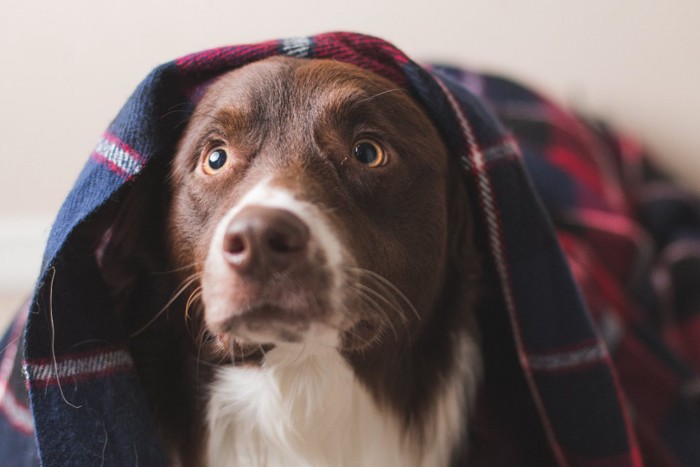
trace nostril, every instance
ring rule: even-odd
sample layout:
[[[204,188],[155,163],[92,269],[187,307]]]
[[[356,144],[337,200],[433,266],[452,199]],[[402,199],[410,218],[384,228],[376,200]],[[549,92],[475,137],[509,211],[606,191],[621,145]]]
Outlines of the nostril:
[[[269,238],[268,243],[269,248],[274,252],[281,253],[292,251],[295,249],[290,243],[288,238],[283,234],[279,233],[276,235],[274,235]]]
[[[230,235],[226,235],[224,245],[224,251],[231,254],[240,254],[244,252],[246,248],[242,235],[234,233]]]
[[[292,253],[304,250],[308,241],[308,230],[305,225],[297,222],[287,219],[284,221],[280,220],[278,225],[276,225],[274,229],[270,231],[267,240],[267,245],[271,252],[277,254],[281,254]]]

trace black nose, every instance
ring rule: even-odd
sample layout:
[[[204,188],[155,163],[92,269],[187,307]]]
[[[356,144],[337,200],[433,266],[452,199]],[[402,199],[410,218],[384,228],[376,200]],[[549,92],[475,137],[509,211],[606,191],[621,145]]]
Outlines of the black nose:
[[[282,272],[306,255],[310,234],[308,226],[296,215],[286,210],[261,206],[247,206],[233,217],[226,229],[223,245],[223,253],[226,260],[239,274],[263,278],[277,272]]]

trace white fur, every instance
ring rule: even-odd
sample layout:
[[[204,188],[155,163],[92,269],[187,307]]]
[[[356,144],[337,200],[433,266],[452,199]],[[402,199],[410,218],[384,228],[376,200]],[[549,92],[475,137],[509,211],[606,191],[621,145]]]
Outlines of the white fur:
[[[444,388],[433,403],[431,412],[423,426],[414,431],[406,431],[396,415],[386,408],[380,408],[366,389],[354,376],[351,368],[335,349],[300,345],[280,346],[268,353],[262,368],[234,367],[221,370],[211,392],[208,410],[208,465],[213,467],[238,465],[275,467],[356,466],[408,467],[412,466],[435,467],[447,465],[455,445],[463,440],[466,411],[475,392],[479,368],[478,350],[472,339],[462,338],[455,342],[460,358],[446,382],[434,382]]]

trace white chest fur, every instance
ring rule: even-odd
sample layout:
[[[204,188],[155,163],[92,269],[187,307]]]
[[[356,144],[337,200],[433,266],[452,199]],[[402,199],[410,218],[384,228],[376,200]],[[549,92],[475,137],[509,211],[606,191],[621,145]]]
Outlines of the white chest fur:
[[[378,407],[366,389],[358,382],[346,361],[332,349],[309,353],[307,348],[302,357],[289,349],[276,348],[267,355],[265,364],[261,368],[239,367],[222,370],[212,388],[208,410],[208,464],[213,467],[238,465],[245,466],[289,467],[334,466],[435,466],[447,464],[453,446],[461,434],[465,401],[464,373],[456,371],[455,384],[448,384],[436,403],[431,420],[418,436],[407,434],[393,413]]]

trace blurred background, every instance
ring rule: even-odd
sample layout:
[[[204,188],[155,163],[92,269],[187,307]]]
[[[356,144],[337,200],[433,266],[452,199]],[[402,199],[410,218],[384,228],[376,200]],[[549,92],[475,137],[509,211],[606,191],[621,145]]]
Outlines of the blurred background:
[[[637,135],[656,155],[659,163],[696,191],[700,191],[700,4],[697,0],[527,0],[429,0],[358,0],[334,3],[328,0],[297,0],[290,2],[219,0],[129,0],[113,1],[79,0],[19,2],[0,0],[0,201],[0,324],[32,289],[47,233],[54,215],[100,135],[140,80],[156,65],[187,53],[216,46],[338,30],[363,32],[388,39],[416,60],[440,60],[515,77],[586,113],[603,117],[620,129]]]

